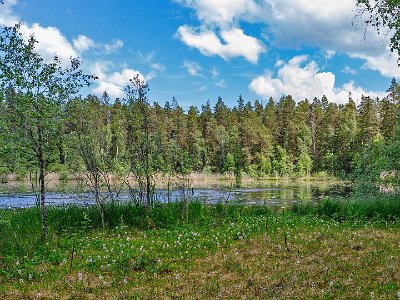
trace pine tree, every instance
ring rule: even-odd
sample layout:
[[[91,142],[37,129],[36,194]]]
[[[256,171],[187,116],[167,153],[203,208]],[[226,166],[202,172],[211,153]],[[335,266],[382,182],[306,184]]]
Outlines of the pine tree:
[[[278,142],[280,146],[286,150],[288,155],[294,157],[296,154],[296,142],[295,109],[296,103],[290,95],[288,96],[283,96],[280,100],[277,106],[278,126]]]
[[[352,162],[357,149],[357,110],[355,102],[349,96],[349,102],[345,106],[341,112],[339,117],[338,128],[336,132],[337,137],[337,141],[336,150],[338,154],[338,169],[343,171],[347,175],[352,172]]]
[[[192,106],[189,109],[187,116],[187,138],[188,152],[191,158],[192,162],[192,169],[198,171],[202,170],[203,166],[202,158],[206,155],[205,143],[200,130],[198,120],[198,112],[196,107]]]
[[[361,102],[359,106],[358,127],[359,131],[358,132],[358,139],[360,146],[366,146],[379,132],[379,125],[377,105],[376,101],[372,98],[363,96]]]
[[[278,138],[277,114],[275,103],[273,99],[274,98],[270,98],[267,105],[266,104],[265,111],[263,121],[263,123],[268,129],[272,136],[273,142],[273,144],[275,144]]]

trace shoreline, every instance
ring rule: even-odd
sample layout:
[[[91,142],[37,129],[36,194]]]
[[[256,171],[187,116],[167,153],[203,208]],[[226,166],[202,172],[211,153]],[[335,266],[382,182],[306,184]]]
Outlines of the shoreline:
[[[171,177],[159,175],[155,176],[156,187],[159,188],[168,187],[168,180],[172,186],[174,184],[176,185],[184,181],[188,181],[190,186],[195,187],[222,186],[236,185],[235,176],[232,174],[210,173],[200,172],[193,172],[183,179],[182,177],[178,176]],[[243,173],[241,180],[241,185],[251,184],[274,183],[327,183],[332,184],[337,183],[348,184],[352,181],[338,178],[324,174],[324,176],[316,175],[301,177],[281,177],[275,176],[257,177],[253,177]],[[47,186],[78,182],[79,176],[72,174],[65,175],[57,172],[53,172],[46,175],[45,180]],[[19,184],[24,185],[31,185],[31,182],[27,176],[22,178],[15,174],[10,174],[8,175],[0,175],[0,184],[14,186]],[[128,179],[130,183],[135,183],[135,179],[131,176]]]

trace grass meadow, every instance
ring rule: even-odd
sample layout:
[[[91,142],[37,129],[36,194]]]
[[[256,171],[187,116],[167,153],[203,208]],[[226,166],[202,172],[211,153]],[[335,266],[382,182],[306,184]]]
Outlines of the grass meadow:
[[[111,205],[106,208],[106,229],[102,229],[99,213],[96,207],[53,207],[48,209],[49,237],[44,243],[40,236],[40,214],[36,208],[0,211],[0,299],[7,299],[260,299],[400,299],[400,200],[395,197],[377,197],[372,199],[328,200],[316,205],[296,205],[289,211],[274,211],[264,206],[225,205],[205,205],[199,202],[162,204],[146,208],[131,204]]]

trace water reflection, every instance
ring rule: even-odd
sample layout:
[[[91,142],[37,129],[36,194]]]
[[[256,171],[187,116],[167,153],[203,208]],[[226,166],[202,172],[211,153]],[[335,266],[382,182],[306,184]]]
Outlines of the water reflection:
[[[209,188],[196,188],[187,191],[175,190],[169,193],[164,189],[157,190],[155,195],[156,201],[162,202],[175,201],[181,201],[185,196],[185,199],[200,201],[206,203],[230,203],[251,205],[256,204],[263,204],[277,207],[287,207],[297,202],[301,202],[306,203],[311,201],[316,202],[326,198],[339,198],[348,197],[352,191],[351,185],[342,183],[319,183],[321,182],[301,183],[262,182],[264,183],[252,184],[242,188],[233,188],[232,185],[216,186]],[[36,205],[36,196],[29,192],[30,187],[26,184],[0,184],[0,208],[8,208],[31,207]],[[77,187],[73,185],[65,186],[54,186],[47,195],[47,203],[50,205],[67,205],[71,204],[84,205],[90,205],[94,203],[93,195],[87,192],[77,191]],[[118,195],[117,200],[122,202],[131,200],[131,196],[127,191],[123,191]]]

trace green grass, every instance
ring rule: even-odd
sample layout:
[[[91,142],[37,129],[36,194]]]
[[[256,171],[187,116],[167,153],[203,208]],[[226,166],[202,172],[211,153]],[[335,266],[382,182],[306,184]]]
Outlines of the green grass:
[[[364,221],[387,222],[396,223],[400,221],[400,196],[370,196],[364,199],[359,199],[327,200],[315,205],[309,203],[305,205],[299,204],[294,205],[292,212],[299,215],[315,215],[320,217],[329,218],[341,221],[349,220],[350,221]]]
[[[242,239],[259,231],[269,210],[265,207],[223,206],[225,205],[205,206],[199,203],[189,203],[188,214],[186,218],[186,207],[183,203],[164,205],[158,205],[150,209],[132,205],[108,206],[106,216],[107,231],[102,232],[98,210],[93,206],[85,208],[80,207],[52,208],[48,209],[49,236],[45,244],[40,239],[40,214],[35,208],[1,212],[0,232],[2,237],[0,241],[0,263],[3,267],[0,273],[0,283],[33,278],[38,279],[44,276],[55,276],[64,275],[68,272],[73,243],[79,258],[73,260],[73,270],[92,271],[96,269],[116,275],[126,272],[130,268],[137,270],[165,269],[169,266],[155,261],[165,258],[187,258],[205,255],[211,250],[230,246],[236,239]],[[52,266],[50,274],[42,274],[36,270],[42,264]]]
[[[187,207],[185,203],[158,204],[150,209],[132,204],[108,205],[105,209],[105,223],[107,232],[123,228],[139,230],[174,229],[183,226],[218,226],[224,222],[234,222],[245,217],[269,214],[268,207],[253,207],[222,205],[206,206],[198,202],[190,202]],[[0,233],[2,237],[0,241],[0,255],[5,256],[24,254],[29,254],[38,249],[46,249],[40,238],[41,226],[40,211],[34,207],[28,209],[6,210],[0,211]],[[49,243],[58,237],[73,236],[84,236],[102,229],[100,215],[96,206],[81,207],[77,206],[68,206],[66,207],[49,207],[47,211],[49,230]]]
[[[293,211],[272,213],[267,207],[227,205],[204,206],[200,203],[190,203],[187,212],[185,204],[177,203],[156,206],[151,209],[130,205],[116,205],[106,207],[106,230],[102,230],[97,207],[82,207],[48,208],[49,234],[47,242],[43,244],[40,239],[40,215],[36,209],[0,210],[0,298],[34,298],[39,292],[42,298],[114,298],[171,298],[176,290],[181,290],[184,298],[223,298],[236,298],[245,295],[249,298],[298,298],[302,294],[316,297],[312,289],[305,291],[298,290],[298,286],[306,283],[308,276],[335,298],[345,290],[350,297],[355,285],[363,285],[363,290],[352,297],[359,298],[373,292],[380,295],[395,295],[400,289],[397,279],[400,275],[392,266],[400,261],[399,229],[400,203],[396,198],[383,198],[364,201],[326,201],[316,206],[302,205],[293,207]],[[320,282],[320,264],[336,270]],[[314,264],[301,266],[296,262],[311,259]],[[343,282],[352,272],[355,280],[347,285]],[[214,273],[214,269],[231,277],[206,275]],[[240,287],[233,295],[225,292],[230,289],[236,291],[236,287]],[[267,277],[273,281],[267,283],[261,280]],[[383,272],[389,279],[381,281]],[[74,257],[71,262],[71,254],[74,247]],[[201,294],[194,293],[195,286]]]

